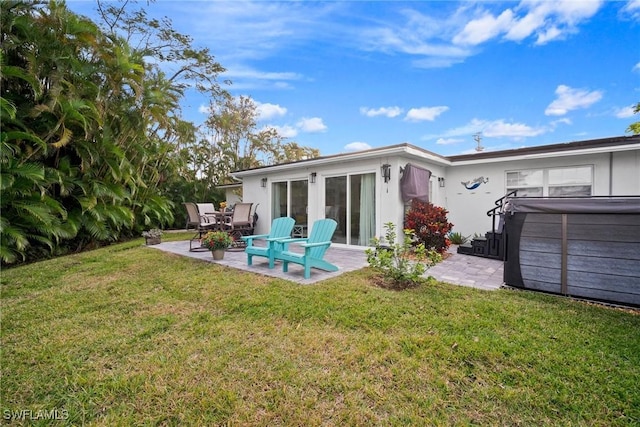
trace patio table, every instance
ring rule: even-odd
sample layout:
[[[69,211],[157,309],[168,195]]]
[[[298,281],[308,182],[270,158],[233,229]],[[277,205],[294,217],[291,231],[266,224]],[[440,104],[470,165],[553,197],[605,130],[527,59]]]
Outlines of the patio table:
[[[233,216],[233,212],[226,212],[215,211],[211,212],[204,212],[204,216],[208,218],[214,218],[216,225],[216,230],[223,231],[227,230],[226,223],[226,219]]]

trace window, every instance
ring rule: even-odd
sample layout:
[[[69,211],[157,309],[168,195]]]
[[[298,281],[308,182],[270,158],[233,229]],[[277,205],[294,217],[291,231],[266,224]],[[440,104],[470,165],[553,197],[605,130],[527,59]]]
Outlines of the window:
[[[549,196],[557,197],[592,196],[592,169],[589,165],[584,167],[573,167],[549,170]]]
[[[544,196],[557,197],[567,197],[588,196],[592,196],[592,180],[593,173],[592,166],[578,166],[572,167],[511,171],[506,172],[506,186],[507,192],[517,190],[517,197],[540,197]]]
[[[525,170],[521,171],[507,172],[507,193],[517,189],[517,196],[522,197],[539,197],[543,196],[543,170]]]

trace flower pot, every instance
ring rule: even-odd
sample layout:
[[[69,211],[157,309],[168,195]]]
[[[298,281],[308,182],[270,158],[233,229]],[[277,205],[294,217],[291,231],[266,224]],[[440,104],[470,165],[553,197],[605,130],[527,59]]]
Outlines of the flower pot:
[[[147,237],[145,239],[146,241],[146,245],[156,245],[161,243],[161,238],[159,237]]]
[[[217,249],[212,251],[212,255],[214,260],[222,260],[224,257],[225,250],[223,249]]]

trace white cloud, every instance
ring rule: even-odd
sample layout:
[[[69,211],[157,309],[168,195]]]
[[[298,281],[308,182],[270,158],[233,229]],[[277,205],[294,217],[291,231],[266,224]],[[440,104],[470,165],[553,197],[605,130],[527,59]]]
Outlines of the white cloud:
[[[464,141],[463,139],[457,138],[439,138],[436,140],[436,144],[443,145],[447,145],[456,144]]]
[[[457,44],[470,45],[477,45],[495,37],[507,30],[512,23],[513,19],[513,13],[509,8],[501,13],[497,18],[487,12],[480,18],[469,21],[465,26],[462,31],[453,38],[453,42]]]
[[[566,0],[547,1],[543,0],[523,0],[514,9],[508,8],[496,15],[483,9],[476,13],[477,17],[470,20],[466,23],[460,32],[453,37],[453,42],[457,44],[474,46],[504,35],[505,40],[521,41],[531,36],[537,37],[535,43],[541,45],[553,40],[565,38],[568,34],[577,33],[577,26],[595,15],[603,3],[603,0],[590,0],[586,1]]]
[[[603,95],[601,91],[589,91],[581,89],[576,89],[563,85],[559,85],[555,91],[557,98],[545,109],[545,115],[553,115],[558,116],[567,114],[569,111],[577,109],[586,108],[599,101]]]
[[[286,108],[276,104],[266,103],[261,103],[257,101],[253,101],[256,106],[257,120],[269,120],[276,117],[280,117],[284,116],[288,112]]]
[[[381,107],[377,109],[362,107],[360,109],[360,113],[368,117],[385,116],[391,118],[401,115],[403,111],[400,107],[394,106],[392,107]]]
[[[412,61],[412,65],[418,68],[424,69],[439,68],[447,68],[452,66],[456,64],[464,62],[464,57],[455,58],[447,57],[437,58],[439,57],[427,57],[429,58],[420,59]]]
[[[438,106],[434,107],[429,107],[413,108],[408,111],[406,115],[404,120],[409,121],[432,121],[441,114],[447,111],[450,108],[446,106]]]
[[[459,127],[450,129],[440,135],[426,135],[421,139],[439,138],[445,140],[457,137],[470,137],[474,134],[480,132],[485,137],[504,137],[516,139],[538,136],[547,132],[548,129],[541,127],[534,127],[521,123],[507,122],[503,119],[500,119],[491,121],[474,118],[468,123]]]
[[[561,38],[563,35],[562,31],[558,28],[554,26],[550,27],[545,30],[538,33],[538,37],[535,44],[541,45],[546,43],[555,39]]]
[[[635,114],[634,112],[635,106],[631,105],[629,106],[617,109],[614,114],[616,118],[627,118],[631,117]]]
[[[302,131],[310,133],[314,133],[323,132],[327,130],[327,126],[323,122],[321,118],[316,117],[312,118],[303,118],[297,122],[296,126]]]
[[[370,145],[364,142],[353,142],[346,145],[345,144],[344,150],[348,152],[367,150],[372,148]]]
[[[542,128],[536,128],[520,123],[508,123],[501,119],[490,122],[485,122],[483,126],[482,134],[487,137],[507,137],[519,139],[520,138],[537,136],[546,132],[546,130]]]
[[[241,62],[247,59],[252,60],[275,56],[280,52],[292,46],[296,46],[318,37],[327,21],[341,6],[334,3],[243,1],[197,2],[197,15],[199,19],[193,19],[193,5],[186,2],[173,2],[168,14],[176,22],[185,21],[183,25],[188,26],[191,35],[200,43],[215,47],[216,57],[223,64]]]
[[[556,39],[562,39],[567,35],[577,32],[577,25],[594,16],[603,4],[603,0],[576,1],[572,0],[552,1],[534,0],[520,2],[519,8],[527,11],[525,15],[517,21],[513,28],[505,35],[506,39],[519,41],[533,34],[537,36],[536,44],[540,45]]]
[[[198,109],[198,112],[204,114],[209,114],[211,111],[211,107],[208,105],[203,105],[201,104]]]
[[[243,90],[259,88],[290,89],[294,86],[290,83],[304,78],[301,74],[293,72],[269,72],[256,70],[249,67],[241,66],[231,66],[225,72],[221,73],[222,78],[231,80],[233,82],[229,89],[238,90]]]
[[[640,20],[640,0],[629,0],[622,10],[623,13],[627,14],[632,18],[638,20]]]
[[[269,126],[265,126],[265,128],[271,128],[276,130],[281,137],[288,138],[292,138],[297,136],[299,131],[295,128],[288,125],[281,126],[275,125],[267,125]]]
[[[570,125],[572,124],[572,121],[568,118],[560,118],[562,119],[555,120],[550,123],[550,126],[552,130],[556,130],[554,129],[558,127],[557,126],[561,124]]]
[[[421,68],[438,68],[449,67],[454,64],[462,62],[474,52],[464,46],[457,46],[449,40],[453,35],[452,28],[459,28],[457,12],[450,15],[430,16],[405,7],[398,7],[400,19],[396,20],[397,16],[391,15],[375,22],[377,26],[368,28],[353,28],[352,36],[358,48],[367,51],[377,51],[392,55],[398,53],[410,55],[416,58],[412,62],[413,66]]]
[[[640,72],[640,62],[638,62],[632,69],[632,71],[639,72]],[[639,1],[640,3],[640,0],[638,0]]]
[[[300,74],[292,72],[268,72],[255,70],[247,67],[231,67],[221,74],[226,77],[242,78],[246,78],[262,80],[298,80],[302,78]]]
[[[545,24],[545,14],[538,11],[533,11],[520,18],[513,20],[513,24],[506,33],[504,37],[508,40],[516,41],[520,41],[528,37]]]

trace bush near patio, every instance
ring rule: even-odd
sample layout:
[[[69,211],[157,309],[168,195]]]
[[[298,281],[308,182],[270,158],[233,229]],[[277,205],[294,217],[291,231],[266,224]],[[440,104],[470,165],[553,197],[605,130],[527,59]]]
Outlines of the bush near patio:
[[[424,280],[423,275],[429,268],[442,260],[442,256],[433,250],[427,251],[422,243],[416,245],[412,244],[414,236],[413,230],[403,229],[402,243],[397,243],[395,226],[391,221],[384,225],[386,231],[383,238],[375,237],[372,241],[374,248],[366,248],[367,261],[372,268],[380,272],[382,276],[380,283],[382,287],[399,290],[417,286]]]
[[[404,227],[413,230],[419,242],[423,243],[427,250],[434,250],[442,255],[447,250],[450,245],[448,234],[451,230],[453,226],[447,219],[447,210],[441,207],[433,205],[432,203],[424,202],[414,199],[411,204],[410,208],[405,215]]]
[[[69,416],[64,425],[525,425],[631,426],[640,422],[640,314],[543,294],[505,290],[491,292],[434,282],[398,293],[372,286],[373,270],[363,268],[307,287],[143,247],[142,239],[3,271],[0,281],[2,370],[2,411],[65,409]],[[186,240],[192,235],[170,233],[165,239]]]

